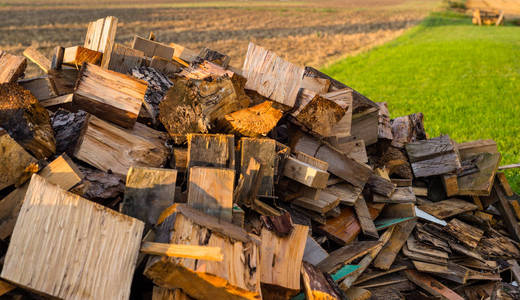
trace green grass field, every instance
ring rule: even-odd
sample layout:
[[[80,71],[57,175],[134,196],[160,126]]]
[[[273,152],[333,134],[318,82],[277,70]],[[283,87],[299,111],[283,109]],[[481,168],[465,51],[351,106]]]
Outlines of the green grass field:
[[[356,56],[349,57],[324,68],[324,72],[345,83],[377,102],[387,102],[392,117],[418,112],[423,112],[425,116],[425,127],[431,138],[445,133],[458,142],[492,138],[497,142],[502,155],[502,164],[518,163],[520,159],[520,26],[480,27],[471,24],[470,18],[449,13],[434,13],[420,24],[396,40]],[[520,169],[505,171],[514,189],[520,193]]]

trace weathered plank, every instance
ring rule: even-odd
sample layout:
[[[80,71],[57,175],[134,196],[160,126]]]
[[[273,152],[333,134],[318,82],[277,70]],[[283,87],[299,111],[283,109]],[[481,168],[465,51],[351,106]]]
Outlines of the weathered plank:
[[[247,138],[243,137],[240,141],[240,159],[241,165],[240,170],[242,175],[246,173],[251,158],[255,159],[262,165],[262,170],[260,187],[258,191],[258,196],[265,196],[270,197],[274,195],[274,181],[276,157],[276,140],[265,138]]]
[[[305,162],[299,160],[293,157],[288,157],[285,163],[283,174],[287,177],[299,182],[309,187],[318,188],[322,189],[326,187],[329,175],[328,171],[324,171]]]
[[[466,212],[472,211],[478,209],[477,205],[460,199],[453,198],[429,204],[419,205],[418,207],[422,210],[440,219],[444,219]]]
[[[354,260],[366,254],[377,247],[382,243],[378,241],[364,241],[362,242],[354,242],[340,248],[330,253],[328,257],[321,261],[317,266],[322,272],[332,273],[336,271],[344,265],[348,264]]]
[[[398,224],[394,229],[392,236],[388,242],[377,256],[374,261],[374,266],[379,269],[388,270],[393,263],[398,253],[401,249],[412,232],[417,222],[414,220],[410,220],[410,221],[403,223]]]
[[[408,279],[434,296],[442,299],[449,300],[463,300],[463,298],[452,290],[433,278],[425,274],[418,272],[414,270],[406,270],[404,273]]]
[[[501,159],[501,153],[483,153],[469,158],[478,168],[478,172],[462,176],[458,176],[457,181],[459,195],[474,195],[487,196],[490,194],[495,176],[497,170]]]
[[[473,226],[467,224],[455,218],[450,221],[444,229],[445,231],[457,239],[464,244],[473,249],[475,248],[480,240],[483,236],[484,231],[480,229]]]
[[[375,238],[379,238],[377,230],[372,219],[366,203],[364,197],[360,196],[356,202],[354,206],[357,217],[364,235],[366,235]]]
[[[443,174],[455,171],[461,168],[461,164],[453,141],[446,135],[445,135],[427,140],[418,141],[406,144],[406,149],[415,177],[423,177]]]

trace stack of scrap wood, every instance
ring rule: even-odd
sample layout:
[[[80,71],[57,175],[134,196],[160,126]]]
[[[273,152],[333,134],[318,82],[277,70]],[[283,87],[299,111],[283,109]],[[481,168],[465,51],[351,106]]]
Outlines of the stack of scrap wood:
[[[520,275],[520,205],[503,172],[498,172],[501,156],[494,141],[485,140],[457,143],[448,136],[427,137],[421,112],[391,119],[386,103],[376,103],[346,85],[312,68],[289,63],[270,51],[250,42],[243,68],[231,67],[229,56],[211,49],[193,50],[136,36],[131,47],[114,42],[118,18],[109,17],[90,22],[84,44],[69,48],[57,47],[52,59],[29,47],[22,57],[0,52],[0,294],[10,299],[40,299],[44,297],[71,299],[446,299],[520,299]],[[37,64],[47,75],[36,78],[22,78],[28,61]]]

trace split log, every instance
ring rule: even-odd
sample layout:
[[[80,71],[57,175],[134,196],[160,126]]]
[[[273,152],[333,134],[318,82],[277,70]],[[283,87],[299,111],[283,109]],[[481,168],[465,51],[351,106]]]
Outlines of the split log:
[[[359,113],[353,113],[352,117],[351,134],[353,136],[360,140],[364,140],[366,146],[372,145],[377,142],[378,136],[379,113],[379,109],[377,108],[371,108]],[[355,111],[355,104],[354,109]]]
[[[414,270],[406,270],[405,273],[406,277],[411,281],[434,296],[442,299],[451,300],[462,300],[464,299],[452,290],[447,287],[433,278],[425,274],[418,272]]]
[[[304,290],[307,300],[315,300],[324,299],[330,300],[341,299],[337,293],[334,288],[332,288],[323,273],[321,272],[315,267],[309,263],[303,262],[301,270],[302,280],[304,286]]]
[[[299,182],[309,187],[318,188],[322,189],[326,187],[329,173],[297,159],[292,157],[288,157],[285,163],[283,174],[287,177]]]
[[[396,118],[391,121],[393,139],[392,142],[392,146],[398,148],[402,148],[408,143],[426,139],[426,133],[424,128],[423,119],[423,113],[416,113],[409,115],[405,116]]]
[[[200,52],[199,51],[198,57],[203,60],[206,60],[219,65],[223,67],[223,68],[227,68],[231,59],[231,57],[227,55],[221,53],[215,50],[210,49],[206,47],[203,47]]]
[[[386,102],[376,103],[379,107],[379,111],[378,116],[379,120],[378,125],[379,123],[378,130],[378,140],[393,140],[393,136],[391,123],[390,118],[390,114],[388,110],[388,107]]]
[[[121,211],[125,214],[140,220],[150,225],[155,225],[159,216],[164,209],[174,204],[175,194],[175,189],[177,174],[177,170],[131,166],[126,177],[125,193]]]
[[[234,202],[247,207],[254,208],[256,199],[262,180],[262,166],[255,158],[251,157],[245,171],[241,171],[240,177],[237,184],[233,194]]]
[[[234,136],[232,135],[216,134],[188,134],[187,137],[188,144],[187,163],[187,167],[189,168],[197,166],[204,167],[227,168],[230,169],[235,169],[235,161]]]
[[[467,212],[479,209],[475,204],[462,200],[454,198],[445,200],[439,202],[435,202],[431,204],[420,205],[419,208],[424,211],[440,219],[444,219],[466,212]]]
[[[462,167],[453,141],[446,135],[444,135],[439,137],[427,140],[413,142],[406,144],[406,149],[415,177],[424,177],[443,174],[456,171]]]
[[[76,106],[105,120],[109,121],[126,128],[132,128],[136,122],[145,94],[147,87],[146,83],[133,77],[104,69],[100,67],[90,64],[84,64],[81,69],[74,93],[73,101]]]
[[[76,113],[73,113],[63,109],[59,109],[53,114],[51,118],[51,122],[52,128],[55,134],[56,146],[56,152],[61,153],[65,152],[69,155],[73,155],[74,149],[76,145],[86,118],[88,114],[84,111],[80,110]]]
[[[109,53],[113,47],[118,23],[118,19],[112,16],[108,16],[89,23],[84,44],[84,47],[89,49],[103,53]]]
[[[339,197],[341,203],[350,206],[354,206],[357,200],[361,196],[362,189],[354,186],[349,183],[339,183],[327,187],[325,190],[326,191]]]
[[[161,43],[157,42],[147,39],[135,35],[132,44],[132,48],[136,50],[142,51],[146,57],[152,58],[152,57],[156,56],[168,59],[172,59],[174,55],[175,50],[174,48]]]
[[[417,223],[415,220],[412,220],[407,222],[398,224],[394,229],[392,235],[390,239],[383,248],[377,256],[374,261],[374,267],[384,270],[389,270],[394,261],[397,255],[403,246],[415,227]]]
[[[63,298],[86,299],[94,298],[127,299],[130,295],[130,287],[139,250],[144,224],[140,221],[124,215],[65,191],[46,181],[38,175],[33,175],[30,183],[11,238],[1,276],[17,285],[52,297]],[[90,249],[96,249],[94,257]],[[97,259],[99,263],[88,263]],[[18,249],[27,249],[23,253]]]
[[[39,171],[38,160],[33,157],[14,140],[9,135],[4,129],[0,128],[0,190],[1,190],[12,185],[21,185],[32,175],[30,174]]]
[[[132,76],[144,81],[147,82],[148,86],[145,95],[143,105],[155,124],[159,113],[159,105],[168,89],[172,87],[173,83],[165,76],[154,69],[150,67],[150,68],[144,66],[142,67],[137,66],[133,68],[128,70],[128,71]]]
[[[69,190],[83,180],[83,175],[82,173],[66,154],[63,154],[43,168],[39,174],[43,178],[48,182],[56,185],[65,190]],[[13,191],[0,201],[0,239],[4,240],[9,237],[12,233],[26,194],[28,189],[29,183],[26,183]]]
[[[232,222],[233,190],[235,170],[227,169],[203,167],[191,167],[189,170],[188,195],[188,199],[187,204],[207,214],[228,222]]]
[[[304,73],[304,69],[282,59],[272,52],[250,42],[243,67],[243,75],[247,80],[245,88],[257,91],[259,94],[279,103],[291,108],[295,105],[298,93]]]
[[[23,55],[32,62],[34,63],[42,70],[46,73],[48,73],[51,68],[51,61],[45,56],[43,54],[33,47],[29,47],[23,51]]]
[[[225,259],[221,262],[196,260],[187,258],[163,257],[152,257],[146,267],[144,272],[146,276],[153,280],[156,285],[166,288],[179,288],[192,297],[199,299],[260,299],[259,249],[258,242],[248,235],[246,231],[241,228],[208,215],[182,204],[177,204],[175,208],[170,210],[167,214],[163,214],[159,223],[167,233],[167,243],[216,247],[221,247]]]
[[[261,233],[261,237],[262,243],[260,251],[260,263],[262,290],[266,289],[275,288],[280,291],[289,296],[294,295],[300,290],[300,271],[306,240],[308,233],[309,227],[295,224],[292,232],[286,237],[279,237],[272,232],[264,228]]]
[[[27,61],[25,57],[21,56],[12,55],[4,51],[0,51],[0,84],[16,82],[24,73],[27,65]]]
[[[197,259],[203,260],[218,261],[220,262],[223,261],[223,254],[221,248],[217,247],[200,246],[196,245],[174,244],[163,243],[149,242],[144,242],[141,246],[140,252],[153,255],[162,255],[170,257],[175,257]]]
[[[54,154],[56,149],[54,134],[49,121],[49,115],[46,109],[42,107],[38,101],[31,93],[14,82],[9,84],[0,84],[0,126],[8,132],[10,136],[37,158],[42,159]]]
[[[130,74],[131,69],[136,67],[140,67],[145,59],[144,52],[139,50],[133,49],[117,43],[115,43],[110,52],[105,52],[103,55],[103,60],[100,67],[120,73],[125,74]]]
[[[483,230],[467,224],[454,218],[448,224],[444,229],[448,233],[457,239],[462,243],[473,249],[475,248],[482,237],[484,232]]]
[[[168,150],[164,144],[167,138],[166,134],[152,129],[137,122],[132,130],[124,129],[104,121],[92,115],[88,115],[86,119],[74,153],[75,157],[105,172],[111,171],[120,175],[125,175],[131,166],[161,167],[165,164],[169,154]]]
[[[348,264],[358,258],[366,254],[377,247],[382,243],[378,241],[364,241],[362,242],[354,242],[340,248],[330,253],[328,257],[321,261],[317,266],[321,271],[326,272],[330,274],[336,271],[344,265]]]
[[[76,67],[83,65],[83,63],[88,63],[98,65],[100,64],[103,54],[103,53],[96,51],[80,46],[74,46],[72,47],[68,47],[64,49],[63,64],[71,66]]]
[[[226,131],[244,136],[253,137],[266,136],[277,124],[283,115],[282,111],[274,107],[272,101],[265,101],[257,105],[233,112],[224,116],[223,126]]]
[[[173,60],[157,56],[153,56],[150,63],[150,68],[152,68],[163,74],[168,77],[173,77],[176,73],[180,72],[183,65]]]
[[[250,100],[241,88],[238,77],[234,76],[231,78],[225,76],[214,79],[212,82],[190,79],[187,80],[180,78],[174,80],[172,88],[168,90],[164,98],[159,105],[159,119],[165,127],[172,137],[189,133],[207,133],[213,127],[214,123],[224,119],[226,114],[242,109],[248,106]]]
[[[240,150],[241,174],[245,174],[247,170],[251,158],[255,158],[262,166],[262,170],[260,187],[258,191],[258,196],[269,197],[274,196],[274,180],[276,157],[276,151],[275,153],[276,144],[275,140],[266,138],[247,138],[243,137],[240,141]]]

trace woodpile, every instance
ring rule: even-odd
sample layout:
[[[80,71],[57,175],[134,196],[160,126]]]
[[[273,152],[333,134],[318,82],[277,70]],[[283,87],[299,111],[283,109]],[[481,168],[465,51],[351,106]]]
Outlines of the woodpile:
[[[387,103],[376,103],[346,85],[310,67],[296,65],[251,42],[242,68],[233,67],[228,55],[206,48],[197,51],[135,35],[131,48],[114,42],[118,18],[108,17],[89,24],[84,44],[67,48],[57,47],[52,59],[29,47],[22,57],[0,52],[0,296],[16,299],[252,299],[520,299],[520,203],[499,168],[501,156],[493,139],[460,143],[445,135],[429,138],[420,112],[391,119]],[[27,63],[36,63],[46,75],[38,78],[23,78]]]

